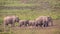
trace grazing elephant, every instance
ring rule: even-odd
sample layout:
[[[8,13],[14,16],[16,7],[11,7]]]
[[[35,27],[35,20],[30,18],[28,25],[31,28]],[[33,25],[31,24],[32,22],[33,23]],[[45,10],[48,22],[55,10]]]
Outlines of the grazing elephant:
[[[19,23],[19,27],[24,26],[28,26],[28,21],[30,20],[20,20]]]
[[[11,26],[14,26],[15,22],[19,22],[19,17],[15,16],[8,16],[4,17],[4,26],[9,25],[7,24],[11,24]]]
[[[52,18],[49,16],[41,16],[37,18],[36,21],[36,26],[38,26],[38,25],[42,27],[42,26],[47,27],[49,24],[50,21],[52,26],[53,25]]]
[[[29,20],[29,24],[27,25],[31,26],[35,26],[35,20]]]

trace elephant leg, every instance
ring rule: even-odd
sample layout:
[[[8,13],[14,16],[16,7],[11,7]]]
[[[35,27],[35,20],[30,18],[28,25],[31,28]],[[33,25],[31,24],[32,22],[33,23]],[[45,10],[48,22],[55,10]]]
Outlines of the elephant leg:
[[[38,24],[36,24],[36,27],[38,27]]]
[[[39,27],[42,27],[43,23],[41,20],[39,25],[41,26]]]
[[[44,27],[47,27],[47,24],[44,24]]]
[[[35,24],[32,24],[32,26],[35,26]]]
[[[31,26],[31,24],[28,24],[28,26]]]
[[[50,26],[47,24],[50,22],[46,21],[46,27]]]
[[[25,25],[27,28],[28,24],[29,23],[27,23],[23,25]]]
[[[45,27],[45,21],[43,21],[43,27]]]
[[[45,23],[43,26],[45,27]]]
[[[45,27],[48,27],[48,24],[45,24]]]
[[[38,25],[40,25],[41,28],[43,24],[42,22]]]
[[[41,24],[38,24],[39,27],[41,27]]]
[[[7,28],[8,24],[6,22],[4,25],[4,32],[8,31],[7,30]]]
[[[24,24],[24,26],[27,26],[27,24]]]
[[[49,26],[47,21],[46,26],[48,27]]]
[[[41,28],[42,26],[42,24],[38,24],[40,25]]]
[[[48,27],[48,23],[49,22],[45,21],[44,27]]]
[[[22,27],[23,25],[24,24],[20,24],[19,27]]]
[[[44,21],[43,24],[44,27],[48,26],[47,25],[46,21]]]
[[[53,25],[53,21],[50,21],[51,25],[52,27]]]
[[[19,25],[20,28],[22,25]]]
[[[5,23],[4,26],[5,29],[8,25],[8,23]]]

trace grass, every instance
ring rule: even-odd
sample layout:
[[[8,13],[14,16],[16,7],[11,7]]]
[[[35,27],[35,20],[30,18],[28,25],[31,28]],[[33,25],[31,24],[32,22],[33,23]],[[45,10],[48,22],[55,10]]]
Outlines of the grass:
[[[41,29],[43,28],[37,29],[30,29],[26,28],[28,29],[20,28],[13,28],[9,29],[8,27],[8,32],[2,32],[4,31],[2,23],[3,23],[3,18],[8,15],[14,15],[19,16],[19,18],[23,20],[26,19],[32,20],[35,19],[40,16],[45,15],[49,15],[54,19],[60,19],[60,10],[59,9],[60,5],[60,1],[58,0],[28,0],[25,2],[22,0],[0,0],[0,6],[3,6],[1,7],[0,8],[0,34],[60,34],[60,26],[59,28],[60,24],[59,22],[60,22],[59,20],[53,23],[57,25],[58,26],[56,26],[45,28]],[[41,3],[41,2],[45,3],[49,3],[48,4],[47,6],[51,6],[48,8],[43,9],[45,8],[42,9],[41,7],[46,7],[42,4]],[[17,27],[17,22],[16,25]],[[7,7],[7,8],[6,9],[6,7]],[[11,8],[8,8],[9,7]]]
[[[0,27],[0,34],[60,34],[60,22],[59,24],[60,20],[54,20],[53,24],[54,22],[54,26],[43,28],[26,28],[22,27],[24,28],[17,27],[9,28],[11,27],[7,28],[8,31],[7,32],[3,32],[3,28],[1,29]],[[3,26],[1,25],[0,25],[1,28]]]
[[[54,27],[50,28],[45,28],[41,29],[43,28],[37,29],[28,29],[28,28],[26,29],[16,28],[17,29],[13,28],[16,30],[11,29],[11,32],[9,33],[13,34],[11,33],[16,34],[60,34],[60,29],[56,28],[52,28]]]

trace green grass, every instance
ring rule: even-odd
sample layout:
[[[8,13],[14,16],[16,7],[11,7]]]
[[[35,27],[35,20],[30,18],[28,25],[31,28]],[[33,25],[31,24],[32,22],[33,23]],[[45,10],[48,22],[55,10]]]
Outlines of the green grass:
[[[3,26],[1,26],[3,22],[3,19],[5,16],[7,16],[7,15],[16,15],[16,16],[19,16],[19,18],[24,20],[24,19],[29,19],[30,20],[36,19],[37,17],[39,17],[39,16],[43,16],[43,15],[50,15],[53,19],[60,19],[60,9],[59,8],[60,8],[60,1],[59,0],[39,0],[37,1],[37,0],[27,0],[27,2],[23,2],[23,0],[0,0],[0,6],[2,6],[2,7],[0,7],[0,34],[60,34],[60,29],[59,29],[60,27],[57,26],[55,29],[53,26],[52,28],[44,28],[44,29],[41,28],[41,29],[29,29],[27,28],[27,29],[14,28],[14,29],[13,28],[10,30],[8,29],[9,31],[8,32],[3,32]],[[50,6],[50,8],[41,9],[40,7],[42,7],[43,6],[44,7],[41,3],[41,2],[46,2],[49,4],[48,6]],[[14,7],[13,9],[10,9],[10,8],[4,8],[6,6],[6,7],[11,7],[11,8]],[[58,21],[56,23],[57,25],[60,25],[60,23]],[[16,23],[16,26],[17,26],[17,23]],[[17,8],[19,8],[18,10]],[[29,7],[27,8],[27,7]],[[55,7],[57,7],[55,8]],[[17,8],[16,8],[17,7]],[[20,7],[20,8],[19,8]],[[15,29],[15,30],[14,30]]]
[[[24,4],[23,0],[0,0],[0,6],[4,6],[15,7],[13,6],[19,7],[23,7],[19,9],[13,9],[15,8],[11,9],[7,8],[2,9],[4,8],[0,8],[0,14],[1,16],[10,15],[15,15],[19,16],[20,19],[34,19],[38,17],[38,16],[45,15],[49,15],[54,19],[59,19],[60,17],[60,10],[55,9],[54,7],[58,7],[59,6],[60,7],[59,3],[60,3],[58,0],[49,0],[51,1],[47,0],[37,0],[39,1],[35,0],[27,0],[26,4],[25,2]],[[44,7],[42,4],[41,6],[41,2],[45,3],[46,2],[50,5],[48,6],[52,6],[50,8],[42,9],[39,7],[43,6]],[[31,7],[29,8],[24,8],[26,7]],[[33,7],[35,8],[32,8]],[[23,8],[23,9],[22,10],[22,8]],[[55,11],[54,12],[54,10],[55,10]]]
[[[5,10],[1,10],[0,13],[1,16],[14,15],[20,16],[18,17],[21,19],[35,19],[40,16],[43,15],[49,15],[54,19],[58,19],[60,15],[60,14],[56,13],[56,12],[44,11],[33,10],[33,11],[29,9],[19,10],[15,9],[17,10],[13,9],[11,10],[3,9]]]

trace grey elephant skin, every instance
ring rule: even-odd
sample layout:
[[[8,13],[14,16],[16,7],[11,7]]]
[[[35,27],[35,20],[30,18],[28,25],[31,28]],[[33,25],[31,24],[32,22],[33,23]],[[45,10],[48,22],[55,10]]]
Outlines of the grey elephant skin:
[[[53,22],[51,17],[49,16],[38,16],[40,17],[36,18],[36,26],[40,26],[43,27],[41,26],[48,27],[49,25],[50,22],[52,26],[53,24]]]
[[[29,20],[29,24],[27,25],[31,26],[35,26],[35,20]]]
[[[11,24],[11,26],[14,26],[15,22],[19,22],[19,17],[17,16],[8,16],[4,17],[4,26],[5,26],[9,24]]]
[[[26,26],[28,26],[28,21],[30,20],[20,20],[19,23],[19,27]]]

